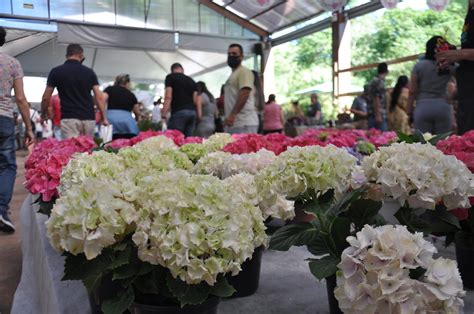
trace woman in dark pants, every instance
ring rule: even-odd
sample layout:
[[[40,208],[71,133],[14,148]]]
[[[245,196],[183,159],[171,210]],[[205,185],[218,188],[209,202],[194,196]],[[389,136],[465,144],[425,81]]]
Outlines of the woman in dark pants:
[[[471,0],[470,7],[466,17],[461,37],[461,50],[451,50],[439,52],[437,55],[437,60],[440,66],[445,68],[450,66],[453,63],[458,62],[459,66],[456,72],[456,76],[458,91],[458,106],[457,115],[458,133],[463,134],[470,130],[474,129],[474,49],[474,10],[473,1]]]

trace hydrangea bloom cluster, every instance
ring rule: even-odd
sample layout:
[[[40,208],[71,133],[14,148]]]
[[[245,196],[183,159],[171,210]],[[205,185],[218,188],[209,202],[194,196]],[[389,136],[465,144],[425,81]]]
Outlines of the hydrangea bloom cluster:
[[[133,240],[138,247],[139,258],[152,264],[158,264],[168,268],[174,277],[178,277],[190,285],[205,281],[211,285],[215,283],[217,276],[222,273],[231,272],[236,275],[240,270],[240,265],[247,259],[251,257],[255,247],[261,246],[266,240],[263,218],[256,204],[256,190],[250,176],[242,174],[223,180],[207,175],[191,175],[184,171],[177,170],[156,176],[148,176],[139,183],[143,194],[139,199],[140,207],[140,218],[137,222],[137,229],[133,236]]]
[[[462,162],[458,161],[455,157],[445,155],[433,146],[417,143],[413,144],[397,143],[387,147],[381,147],[378,151],[362,160],[361,164],[368,182],[381,191],[384,197],[395,199],[403,206],[407,205],[411,208],[418,208],[433,209],[440,201],[449,209],[470,207],[469,197],[474,195],[474,179],[473,175]]]
[[[448,138],[437,143],[437,148],[446,154],[455,156],[459,160],[465,163],[468,168],[474,173],[474,131],[470,131],[461,136],[454,135]]]
[[[256,153],[252,153],[236,155],[224,152],[218,152],[212,153],[200,159],[194,169],[194,173],[205,174],[210,174],[221,178],[225,178],[240,173],[246,173],[254,175],[266,167],[274,161],[276,157],[274,153],[264,149],[262,149]]]
[[[318,146],[296,147],[292,147],[278,156],[275,161],[256,175],[256,184],[263,199],[262,205],[269,208],[275,204],[278,195],[284,195],[292,199],[298,198],[307,200],[314,199],[320,196],[330,190],[334,190],[336,200],[351,187],[351,173],[356,165],[357,159],[348,153],[345,149],[336,147],[332,145],[324,147]]]
[[[33,194],[42,194],[42,201],[49,201],[57,197],[57,188],[59,184],[62,169],[66,165],[74,154],[80,152],[89,152],[96,146],[92,138],[86,137],[78,137],[60,141],[53,139],[47,139],[36,145],[32,153],[27,160],[25,164],[26,172],[26,180],[25,187]]]
[[[61,176],[60,197],[53,208],[50,218],[47,223],[48,235],[54,248],[60,251],[65,250],[73,254],[84,253],[88,259],[92,259],[98,255],[103,248],[113,244],[138,218],[136,203],[141,196],[141,187],[137,184],[148,176],[175,169],[191,169],[193,165],[184,153],[179,152],[176,147],[170,149],[168,140],[174,145],[172,141],[166,138],[154,137],[142,142],[138,145],[120,150],[119,154],[114,154],[100,151],[89,154],[85,153],[75,155],[65,168]]]
[[[85,253],[87,259],[92,259],[99,255],[103,248],[115,244],[116,238],[124,234],[127,226],[133,222],[136,210],[131,202],[127,201],[125,193],[126,189],[123,184],[127,180],[122,180],[125,169],[120,156],[101,151],[90,154],[85,153],[76,155],[64,169],[60,189],[60,196],[55,205],[47,222],[47,233],[53,247],[59,251],[67,251],[73,254]]]
[[[439,313],[458,313],[463,306],[462,298],[465,294],[456,262],[442,258],[434,259],[432,255],[438,251],[431,243],[423,239],[423,233],[410,233],[405,226],[395,225],[388,225],[375,228],[367,225],[355,236],[346,238],[351,246],[345,249],[342,255],[337,276],[337,287],[334,292],[343,313],[424,313],[432,311]],[[410,272],[420,268],[427,271],[417,277],[410,276]]]

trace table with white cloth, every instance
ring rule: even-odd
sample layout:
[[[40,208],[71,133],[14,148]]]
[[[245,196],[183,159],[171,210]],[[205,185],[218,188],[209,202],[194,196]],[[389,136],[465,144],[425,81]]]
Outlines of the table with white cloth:
[[[37,213],[38,205],[33,203],[36,197],[30,195],[25,200],[21,209],[22,250],[23,256],[21,281],[16,291],[12,310],[13,314],[49,314],[64,313],[79,314],[91,312],[85,287],[78,281],[61,281],[64,269],[64,258],[52,248],[46,236],[45,222],[47,218],[44,214]],[[273,313],[277,314],[296,313],[302,314],[309,313],[328,313],[328,307],[325,281],[318,282],[311,274],[305,259],[312,256],[304,247],[293,247],[287,252],[280,252],[269,250],[265,251],[263,255],[259,289],[253,296],[243,298],[224,300],[219,304],[218,313],[223,314],[257,313],[262,314]],[[474,313],[474,291],[468,291],[465,299],[465,313]],[[455,259],[453,247],[444,250],[440,241],[436,245],[443,255]]]

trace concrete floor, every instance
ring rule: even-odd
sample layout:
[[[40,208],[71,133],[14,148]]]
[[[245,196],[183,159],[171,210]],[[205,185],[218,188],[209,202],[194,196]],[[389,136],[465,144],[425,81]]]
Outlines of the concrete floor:
[[[289,252],[264,251],[261,273],[260,286],[255,295],[244,298],[224,300],[219,304],[218,314],[246,314],[250,313],[267,314],[285,314],[328,313],[326,286],[324,281],[318,282],[310,273],[305,259],[311,256],[304,248],[292,248]],[[12,235],[0,234],[0,247],[2,251],[0,261],[0,313],[5,314],[10,313],[13,296],[19,281],[21,273],[21,258],[20,231],[18,228],[16,233]],[[12,218],[16,226],[19,227],[19,210],[23,201],[27,195],[27,191],[23,188],[24,176],[24,167],[25,152],[20,152],[17,156],[18,170],[13,199],[11,204],[12,212]],[[468,291],[465,300],[465,313],[474,313],[474,291]],[[454,248],[443,249],[440,240],[437,245],[442,255],[454,259]]]
[[[17,156],[17,163],[18,167],[13,198],[10,206],[11,214],[11,218],[14,223],[17,230],[13,235],[8,235],[0,232],[0,246],[1,250],[0,265],[0,313],[5,314],[10,313],[13,297],[21,275],[21,263],[22,259],[21,246],[20,213],[21,206],[25,198],[28,194],[27,190],[23,187],[24,177],[24,163],[26,155],[26,151],[18,151]]]

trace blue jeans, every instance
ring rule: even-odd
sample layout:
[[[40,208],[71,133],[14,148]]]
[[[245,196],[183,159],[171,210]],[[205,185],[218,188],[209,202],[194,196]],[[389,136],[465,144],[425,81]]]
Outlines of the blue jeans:
[[[186,137],[193,136],[194,131],[196,122],[196,111],[192,110],[181,110],[171,114],[170,121],[169,119],[168,129],[177,130],[184,134]]]
[[[386,118],[383,118],[381,124],[378,126],[376,126],[375,117],[371,116],[369,116],[368,119],[368,127],[369,129],[373,128],[377,129],[381,131],[388,131],[388,126]]]
[[[8,206],[12,197],[17,168],[16,164],[15,145],[15,136],[13,119],[5,116],[0,116],[0,212],[8,210]]]

